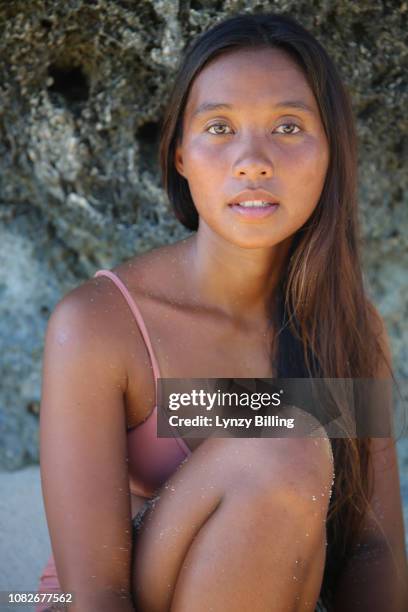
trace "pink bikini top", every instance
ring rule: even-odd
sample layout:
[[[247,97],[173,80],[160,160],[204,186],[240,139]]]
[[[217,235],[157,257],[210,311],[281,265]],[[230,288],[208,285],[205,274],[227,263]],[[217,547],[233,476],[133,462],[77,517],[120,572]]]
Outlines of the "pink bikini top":
[[[192,453],[182,438],[176,436],[172,438],[157,438],[157,405],[140,425],[128,429],[128,463],[130,490],[132,494],[147,497],[152,496],[156,489],[162,485],[171,475],[185,458]],[[157,381],[160,377],[160,372],[145,323],[139,309],[127,288],[117,275],[109,270],[101,269],[94,273],[94,277],[105,275],[110,278],[118,288],[127,302],[134,316],[146,346],[150,358],[155,381],[156,399],[157,404]]]

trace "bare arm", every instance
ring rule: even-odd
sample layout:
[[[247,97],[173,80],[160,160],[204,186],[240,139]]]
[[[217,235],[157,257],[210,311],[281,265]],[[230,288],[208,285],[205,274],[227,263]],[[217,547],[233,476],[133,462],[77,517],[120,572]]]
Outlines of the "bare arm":
[[[62,592],[74,592],[75,602],[69,609],[76,612],[130,611],[134,609],[131,603],[131,517],[127,462],[126,423],[123,396],[126,386],[126,370],[115,344],[114,332],[109,324],[107,311],[98,306],[98,289],[91,283],[82,286],[70,293],[58,304],[51,317],[47,328],[43,366],[43,379],[40,421],[40,459],[43,496],[53,552]]]
[[[371,446],[374,477],[371,509],[365,520],[363,534],[339,581],[335,597],[335,612],[405,612],[408,608],[408,574],[401,498],[397,456],[394,438],[371,438]],[[389,341],[385,326],[381,318],[377,312],[378,321],[380,325],[380,341],[387,361],[391,366],[391,354]],[[388,367],[384,362],[379,365],[377,379],[389,379]],[[391,412],[392,398],[389,398]]]

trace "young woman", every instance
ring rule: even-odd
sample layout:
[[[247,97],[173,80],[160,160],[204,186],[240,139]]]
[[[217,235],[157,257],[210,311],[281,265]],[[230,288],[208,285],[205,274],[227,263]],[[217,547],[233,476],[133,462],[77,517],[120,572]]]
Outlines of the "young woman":
[[[314,37],[288,16],[269,14],[235,16],[220,23],[192,42],[178,73],[163,124],[160,153],[164,184],[178,219],[193,232],[189,238],[129,259],[110,271],[103,270],[61,299],[51,317],[46,334],[41,412],[41,466],[44,498],[53,554],[41,578],[40,592],[74,592],[73,611],[136,610],[147,612],[307,611],[323,604],[336,612],[403,612],[407,603],[404,534],[394,439],[306,437],[236,439],[232,437],[189,440],[157,437],[155,392],[158,378],[279,377],[388,378],[392,375],[389,344],[383,322],[364,291],[359,253],[356,196],[356,140],[350,101],[332,61]]]

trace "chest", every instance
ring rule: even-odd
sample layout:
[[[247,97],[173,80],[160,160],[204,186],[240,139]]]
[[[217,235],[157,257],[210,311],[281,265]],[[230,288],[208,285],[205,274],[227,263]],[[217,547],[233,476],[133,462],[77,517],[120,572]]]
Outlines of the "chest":
[[[151,328],[151,338],[160,367],[162,377],[175,378],[260,377],[272,377],[271,357],[272,353],[272,332],[266,333],[263,327],[247,329],[222,321],[208,315],[195,316],[190,314],[175,312],[171,318],[157,318]]]
[[[270,378],[274,376],[272,361],[273,330],[262,324],[246,327],[238,326],[207,313],[187,312],[175,308],[150,305],[143,309],[143,316],[158,364],[161,378]],[[129,364],[129,391],[127,395],[127,403],[128,419],[135,423],[140,422],[149,414],[155,403],[155,389],[150,364],[146,350],[142,346],[142,352],[133,351]]]

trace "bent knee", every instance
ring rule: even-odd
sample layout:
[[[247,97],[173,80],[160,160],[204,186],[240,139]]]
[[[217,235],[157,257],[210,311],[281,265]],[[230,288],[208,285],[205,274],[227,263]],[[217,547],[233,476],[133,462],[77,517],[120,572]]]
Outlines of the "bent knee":
[[[304,509],[315,507],[327,508],[329,502],[334,479],[334,464],[330,441],[327,437],[315,438],[299,438],[296,445],[289,445],[293,453],[291,459],[286,462],[284,474],[287,479],[287,486],[283,489],[287,495],[295,498],[297,503],[303,503]]]
[[[253,498],[254,502],[264,508],[270,503],[275,504],[281,500],[285,507],[293,508],[300,512],[319,511],[325,513],[329,503],[334,477],[333,457],[329,439],[323,435],[317,438],[266,438],[251,440],[253,448],[253,462],[241,465],[238,472],[241,486],[245,487],[247,491]]]
[[[254,504],[276,503],[279,495],[286,503],[291,500],[290,505],[298,506],[303,500],[306,509],[311,507],[305,502],[314,502],[319,498],[320,506],[328,503],[334,476],[333,459],[330,442],[323,429],[319,437],[307,438],[214,438],[206,440],[196,451],[196,458],[199,459],[200,466],[211,478],[212,484],[220,484],[219,489],[245,496],[253,497]]]

